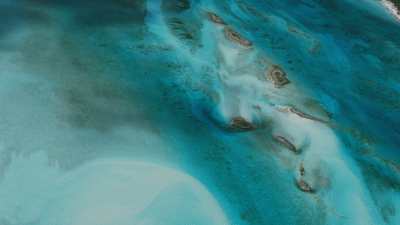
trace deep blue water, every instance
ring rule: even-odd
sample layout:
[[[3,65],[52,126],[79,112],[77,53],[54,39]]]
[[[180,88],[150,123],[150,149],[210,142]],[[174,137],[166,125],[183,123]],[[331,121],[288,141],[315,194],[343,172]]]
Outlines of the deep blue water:
[[[0,225],[243,225],[301,225],[326,224],[361,225],[400,224],[400,23],[375,0],[245,0],[86,0],[0,0],[0,164]],[[277,89],[266,75],[273,65],[279,65],[287,74],[290,84]],[[252,47],[248,48],[231,41],[224,34],[224,27],[230,27],[252,42]],[[239,115],[256,126],[254,130],[238,132],[229,128],[232,119]],[[285,137],[302,152],[295,154],[273,139],[278,135]],[[296,188],[296,182],[303,179],[314,189],[314,193],[307,193]],[[287,108],[292,106],[325,122],[302,118]],[[215,12],[227,25],[212,23],[206,13]],[[301,176],[301,165],[306,172]]]

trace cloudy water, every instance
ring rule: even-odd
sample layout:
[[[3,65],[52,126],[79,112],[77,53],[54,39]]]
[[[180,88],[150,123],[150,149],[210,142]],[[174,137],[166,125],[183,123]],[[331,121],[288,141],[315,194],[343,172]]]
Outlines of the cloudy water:
[[[0,225],[283,225],[395,225],[400,224],[400,24],[378,0],[345,0],[329,1],[307,0],[85,0],[0,0],[0,183]]]

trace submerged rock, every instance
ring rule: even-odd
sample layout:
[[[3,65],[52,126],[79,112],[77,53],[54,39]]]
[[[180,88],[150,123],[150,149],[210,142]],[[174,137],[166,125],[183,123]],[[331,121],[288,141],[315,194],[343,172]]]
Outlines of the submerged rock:
[[[215,23],[218,24],[222,25],[226,25],[226,24],[222,18],[215,13],[211,12],[207,12],[207,13],[209,20],[210,20]]]
[[[290,141],[285,138],[286,137],[281,136],[277,135],[279,136],[274,136],[274,139],[279,143],[288,149],[296,153],[299,153],[299,151]]]
[[[172,17],[165,17],[165,20],[172,34],[181,41],[188,46],[189,46],[194,50],[201,47],[202,45],[200,30],[201,25],[193,21],[189,21],[189,20],[182,17],[174,16],[170,16]]]
[[[302,179],[298,179],[300,180],[297,180],[296,184],[299,189],[304,192],[310,193],[314,193],[315,191],[307,182]]]
[[[281,67],[277,65],[273,65],[271,69],[269,71],[267,77],[274,83],[275,87],[279,88],[284,86],[290,83],[289,79],[287,77],[286,73]]]
[[[245,118],[239,116],[232,118],[232,119],[229,126],[230,128],[231,129],[237,131],[244,131],[253,130],[257,127],[250,122],[245,119]]]
[[[245,47],[250,47],[252,46],[252,42],[248,40],[243,37],[237,32],[232,29],[233,28],[225,27],[224,29],[224,33],[226,38],[241,45]]]
[[[191,4],[189,0],[163,0],[161,6],[162,9],[168,12],[182,12],[191,8]]]

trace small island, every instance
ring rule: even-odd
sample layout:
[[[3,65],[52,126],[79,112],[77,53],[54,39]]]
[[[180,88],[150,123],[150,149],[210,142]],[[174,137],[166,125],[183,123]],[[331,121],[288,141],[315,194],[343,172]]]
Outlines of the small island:
[[[400,21],[400,0],[381,0],[382,5],[386,8],[388,9],[388,10],[396,19]]]
[[[211,12],[207,12],[207,13],[209,20],[217,24],[223,25],[227,25],[226,24],[222,18],[215,13]]]
[[[229,126],[231,130],[236,131],[247,131],[256,129],[256,126],[251,123],[251,122],[240,116],[238,116],[231,119],[230,124]]]
[[[290,83],[289,78],[288,80],[286,72],[278,65],[273,65],[267,72],[267,78],[272,81],[274,85],[276,88],[280,88]]]
[[[310,193],[314,193],[315,191],[311,186],[311,185],[307,183],[307,182],[302,179],[300,179],[296,181],[296,186],[297,184],[298,189],[304,192]]]
[[[278,135],[276,135],[275,137],[274,135],[274,139],[283,146],[285,147],[291,151],[295,153],[299,153],[299,149],[297,149],[293,143],[292,143],[286,138],[282,136]]]
[[[225,27],[224,29],[225,37],[230,40],[239,44],[245,47],[250,47],[252,46],[252,42],[248,40],[243,37],[237,32],[232,29],[233,28]]]

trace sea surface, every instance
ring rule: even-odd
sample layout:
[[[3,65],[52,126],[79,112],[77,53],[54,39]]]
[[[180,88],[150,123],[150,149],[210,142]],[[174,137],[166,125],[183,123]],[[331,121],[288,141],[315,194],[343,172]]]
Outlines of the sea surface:
[[[396,225],[400,224],[400,23],[377,0],[0,0],[0,225]],[[279,89],[269,77],[269,71],[279,66],[291,82]],[[242,45],[225,35],[228,28],[250,42],[250,47]],[[246,129],[235,129],[234,118],[240,118],[249,124]],[[219,25],[210,19],[210,11],[225,22]],[[283,137],[296,148],[295,152],[276,138]],[[307,192],[297,186],[303,180],[313,191]]]

